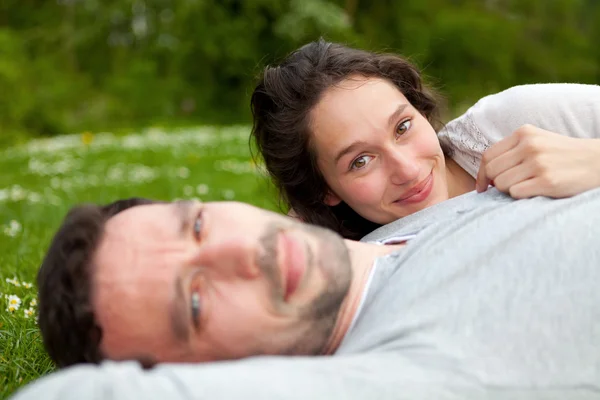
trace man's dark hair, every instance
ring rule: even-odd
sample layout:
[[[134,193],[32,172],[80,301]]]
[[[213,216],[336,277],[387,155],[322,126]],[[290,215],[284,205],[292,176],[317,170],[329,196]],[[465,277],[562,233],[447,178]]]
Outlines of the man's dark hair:
[[[324,203],[328,187],[316,163],[316,151],[311,147],[310,113],[327,89],[353,75],[381,78],[390,82],[398,88],[412,105],[438,130],[441,126],[438,116],[438,103],[436,95],[423,84],[420,74],[416,67],[399,55],[374,53],[320,40],[310,43],[293,52],[279,66],[267,66],[252,95],[251,105],[254,121],[252,136],[279,193],[281,202],[293,209],[304,222],[323,226],[338,232],[345,238],[358,239],[380,226],[361,217],[344,202],[332,208]],[[448,148],[442,144],[442,148],[447,154]]]
[[[79,363],[99,363],[104,358],[100,349],[102,330],[97,324],[91,302],[93,271],[93,256],[102,238],[106,221],[120,212],[135,206],[156,203],[151,200],[140,198],[132,198],[113,202],[105,206],[95,205],[82,205],[71,208],[51,243],[37,275],[39,310],[39,325],[46,350],[58,367],[65,367]]]

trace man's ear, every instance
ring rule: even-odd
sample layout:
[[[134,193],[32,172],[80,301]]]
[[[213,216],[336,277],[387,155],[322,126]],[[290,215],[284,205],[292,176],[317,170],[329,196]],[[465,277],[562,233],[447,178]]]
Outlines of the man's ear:
[[[329,189],[324,199],[324,203],[329,206],[336,206],[342,202],[341,198],[339,197],[334,193],[330,190]]]

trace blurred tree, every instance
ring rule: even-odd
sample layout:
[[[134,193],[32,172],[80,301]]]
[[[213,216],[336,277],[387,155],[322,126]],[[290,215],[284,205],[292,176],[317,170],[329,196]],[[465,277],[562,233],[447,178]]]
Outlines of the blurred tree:
[[[428,80],[446,95],[455,114],[482,96],[517,84],[556,81],[599,82],[600,49],[594,43],[600,35],[600,3],[596,0],[378,0],[52,0],[1,0],[0,8],[0,131],[36,134],[54,134],[77,130],[109,129],[117,126],[184,121],[215,123],[245,122],[250,118],[248,100],[256,77],[264,65],[275,62],[294,49],[321,36],[355,46],[403,54],[423,68]]]

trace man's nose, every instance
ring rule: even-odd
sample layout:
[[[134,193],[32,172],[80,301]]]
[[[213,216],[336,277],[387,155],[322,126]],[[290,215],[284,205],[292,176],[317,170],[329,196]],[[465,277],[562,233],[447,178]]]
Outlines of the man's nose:
[[[417,161],[415,158],[408,154],[403,154],[395,150],[394,152],[390,152],[387,158],[387,167],[389,170],[389,178],[392,183],[396,185],[403,185],[419,178],[419,169]]]
[[[232,238],[234,237],[217,240],[208,240],[197,248],[195,256],[194,264],[203,266],[215,274],[232,278],[236,277],[244,279],[255,279],[261,274],[257,263],[258,251],[257,246],[245,238]]]

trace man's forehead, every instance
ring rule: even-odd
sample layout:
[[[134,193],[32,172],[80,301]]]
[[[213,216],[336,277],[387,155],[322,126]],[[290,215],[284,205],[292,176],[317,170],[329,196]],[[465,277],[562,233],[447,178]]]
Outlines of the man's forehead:
[[[174,214],[173,207],[169,204],[154,204],[133,207],[110,218],[107,222],[94,259],[100,270],[112,270],[111,266],[119,267],[126,266],[131,272],[139,264],[145,264],[149,262],[146,258],[150,259],[165,246],[172,245],[175,238],[177,222]]]
[[[133,229],[141,225],[148,227],[154,226],[161,222],[165,223],[165,218],[169,219],[173,219],[174,215],[175,203],[161,203],[159,204],[146,204],[132,207],[117,214],[108,219],[105,229],[108,232],[115,233],[115,232],[126,228]]]

